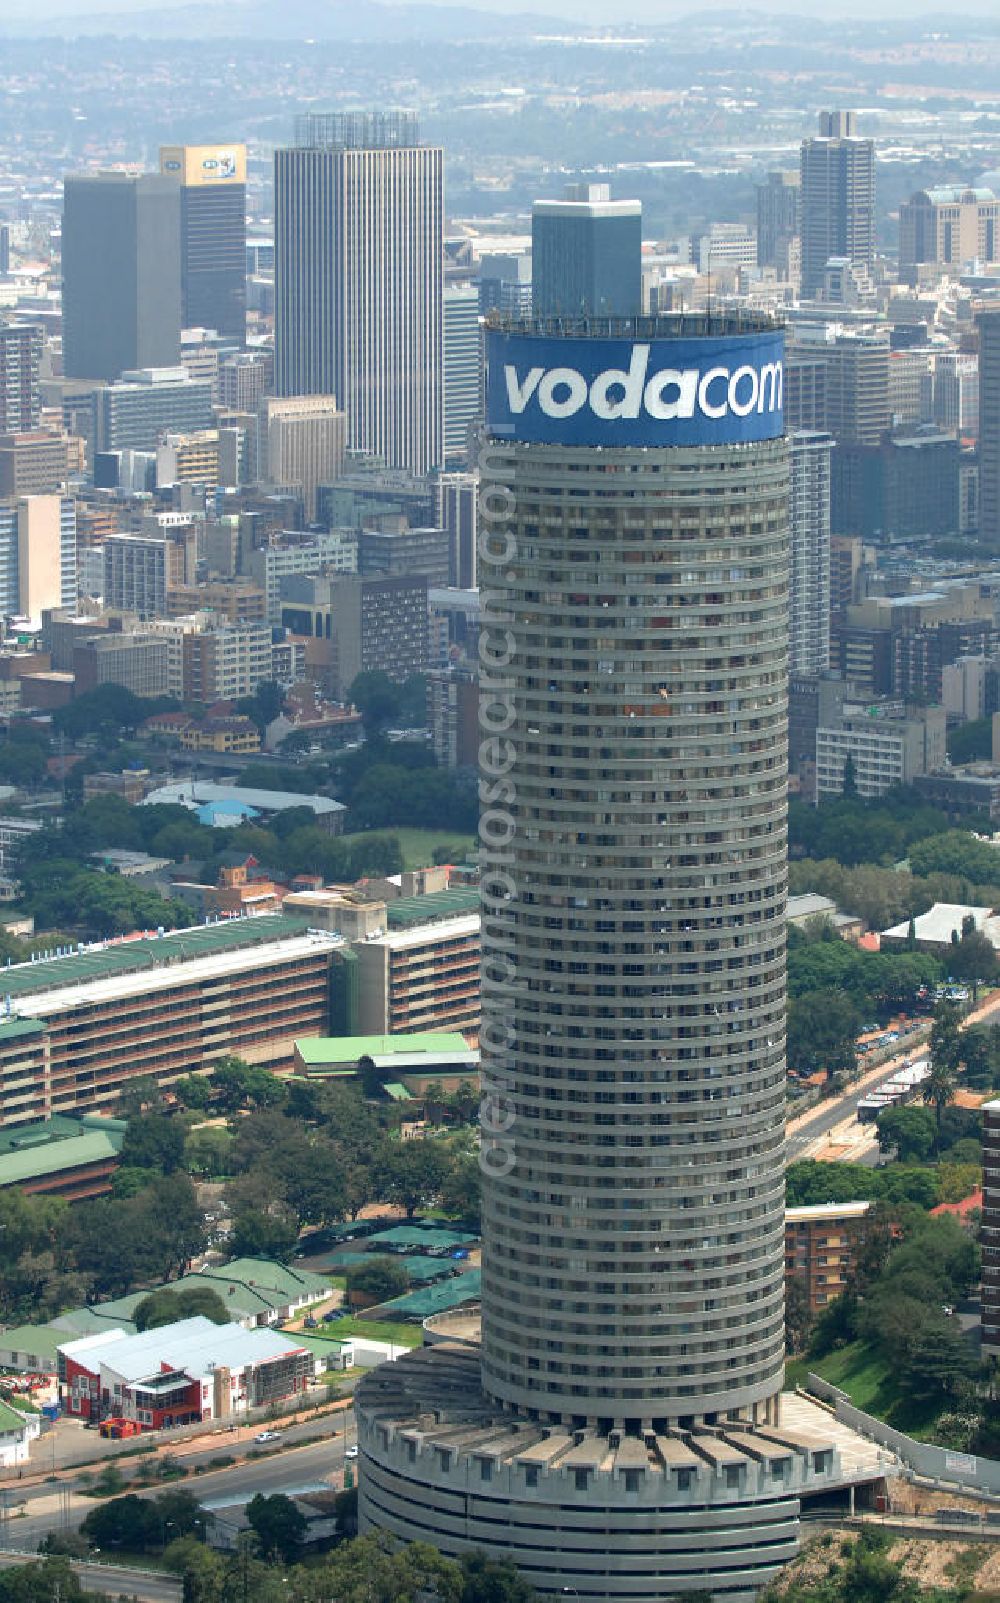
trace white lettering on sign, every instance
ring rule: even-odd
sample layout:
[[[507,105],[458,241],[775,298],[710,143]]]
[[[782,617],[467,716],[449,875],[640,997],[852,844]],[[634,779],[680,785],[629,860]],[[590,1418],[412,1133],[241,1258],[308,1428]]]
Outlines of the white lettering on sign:
[[[714,366],[706,370],[663,368],[648,376],[650,346],[642,344],[633,345],[628,368],[607,368],[590,381],[577,369],[565,366],[546,369],[534,365],[521,377],[515,364],[504,364],[504,376],[509,410],[515,416],[523,415],[534,398],[545,417],[562,420],[580,412],[586,405],[599,420],[638,419],[643,412],[657,421],[702,417],[716,421],[730,413],[739,418],[783,410],[783,365],[780,361],[735,367]]]

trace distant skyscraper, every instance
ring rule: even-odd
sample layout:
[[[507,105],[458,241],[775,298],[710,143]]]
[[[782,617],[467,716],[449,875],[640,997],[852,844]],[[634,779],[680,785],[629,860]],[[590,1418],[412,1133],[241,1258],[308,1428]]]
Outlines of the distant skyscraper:
[[[160,153],[161,172],[180,184],[180,231],[182,326],[211,328],[244,341],[246,329],[246,146],[236,145],[163,146]]]
[[[442,265],[443,261],[443,152],[418,143],[416,119],[409,115],[330,114],[298,118],[295,146],[275,152],[275,383],[280,395],[333,394],[347,416],[349,449],[382,457],[388,465],[422,473],[443,463]]]
[[[798,236],[799,222],[800,175],[798,171],[773,171],[767,174],[766,180],[756,186],[757,204],[757,264],[762,267],[772,267],[787,273],[792,242]]]
[[[983,541],[1000,548],[1000,309],[992,308],[982,311],[978,321],[980,341],[979,366],[979,386],[980,534]]]
[[[481,341],[479,314],[479,291],[477,286],[462,286],[445,288],[443,302],[444,377],[444,456],[448,465],[461,465],[468,456],[470,429],[480,410],[482,386]]]
[[[825,672],[830,666],[831,517],[831,459],[835,441],[830,434],[819,432],[802,432],[791,435],[789,520],[790,526],[791,571],[789,593],[790,636],[789,665],[790,673],[811,675]]]
[[[607,185],[570,185],[563,201],[535,201],[532,214],[532,308],[535,316],[636,315],[641,311],[641,203],[637,200],[610,200]]]
[[[10,272],[10,232],[9,225],[5,223],[0,223],[0,277],[4,276]]]
[[[42,348],[42,332],[39,327],[28,325],[0,325],[0,434],[27,432],[37,429],[40,419],[39,371]]]
[[[901,269],[923,264],[959,269],[978,260],[987,265],[1000,260],[1000,200],[991,189],[946,186],[919,191],[899,207],[899,259]]]
[[[831,257],[847,257],[853,264],[873,270],[875,251],[875,158],[873,141],[856,136],[856,113],[849,111],[819,114],[820,136],[804,139],[801,149],[800,172],[801,290],[803,298],[811,298],[822,287],[825,265]]]
[[[67,377],[114,380],[126,369],[175,365],[179,360],[181,330],[179,188],[168,176],[111,172],[94,175],[70,176],[65,179],[62,243],[63,305],[63,368]]]

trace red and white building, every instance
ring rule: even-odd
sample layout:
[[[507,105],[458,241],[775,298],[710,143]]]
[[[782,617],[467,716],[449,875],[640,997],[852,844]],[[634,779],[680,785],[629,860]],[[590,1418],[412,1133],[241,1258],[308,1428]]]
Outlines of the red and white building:
[[[148,1430],[187,1423],[227,1419],[293,1396],[310,1385],[316,1369],[313,1354],[279,1332],[261,1327],[248,1330],[237,1324],[217,1325],[201,1315],[131,1336],[119,1328],[67,1341],[57,1349],[60,1391],[64,1411],[72,1417],[87,1419],[125,1418]]]

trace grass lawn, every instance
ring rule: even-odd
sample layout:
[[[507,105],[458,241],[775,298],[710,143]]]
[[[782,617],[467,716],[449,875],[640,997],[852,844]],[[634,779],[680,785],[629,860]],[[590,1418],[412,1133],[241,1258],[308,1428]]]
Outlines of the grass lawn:
[[[421,1345],[423,1336],[422,1327],[418,1324],[401,1321],[397,1322],[360,1319],[354,1316],[346,1316],[328,1327],[329,1334],[335,1338],[350,1336],[368,1337],[375,1340],[413,1347]]]
[[[451,830],[435,830],[388,826],[370,833],[396,836],[399,840],[404,862],[404,868],[408,870],[431,866],[434,849],[439,846],[448,846],[449,861],[456,863],[463,862],[476,848],[478,843],[474,836]],[[363,839],[363,834],[348,835],[341,837],[346,844]]]
[[[854,1342],[820,1359],[807,1362],[804,1366],[843,1391],[855,1406],[883,1420],[895,1428],[921,1439],[934,1440],[934,1424],[941,1409],[932,1406],[920,1406],[901,1395],[896,1375],[889,1361],[861,1342]]]

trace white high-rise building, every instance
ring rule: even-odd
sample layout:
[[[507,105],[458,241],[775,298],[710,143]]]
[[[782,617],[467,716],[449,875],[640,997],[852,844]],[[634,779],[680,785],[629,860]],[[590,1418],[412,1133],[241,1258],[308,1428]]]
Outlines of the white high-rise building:
[[[789,599],[790,636],[789,665],[791,674],[820,674],[830,666],[831,524],[831,461],[835,442],[831,434],[817,431],[803,431],[791,435],[790,507],[789,512],[791,560]]]
[[[408,114],[348,114],[307,114],[296,122],[296,145],[275,152],[275,387],[280,396],[333,395],[347,415],[348,449],[382,458],[388,465],[423,474],[443,462],[443,151],[418,143],[416,118]]]
[[[979,426],[979,359],[977,354],[958,351],[944,351],[936,354],[934,380],[934,422],[941,428],[961,434],[977,435]]]
[[[444,369],[444,455],[448,464],[464,465],[468,457],[471,427],[481,410],[482,386],[482,366],[479,303],[479,289],[475,286],[449,286],[444,290],[443,309]]]

